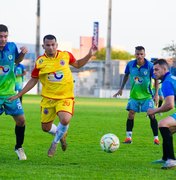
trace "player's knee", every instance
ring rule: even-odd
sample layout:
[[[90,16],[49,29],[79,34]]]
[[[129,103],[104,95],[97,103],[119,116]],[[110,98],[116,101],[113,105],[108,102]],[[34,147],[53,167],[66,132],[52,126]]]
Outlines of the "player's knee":
[[[135,112],[130,111],[128,117],[130,119],[134,119],[135,113]]]
[[[66,126],[67,125],[69,124],[70,120],[71,119],[65,119],[67,118],[63,119],[62,118],[61,123]]]
[[[22,127],[25,125],[25,121],[20,121],[15,123],[17,124],[15,125]]]
[[[19,126],[23,127],[25,124],[25,120],[24,116],[17,116],[19,117],[15,117],[16,125]]]
[[[43,124],[42,125],[42,130],[45,132],[49,132],[51,128],[50,126]]]

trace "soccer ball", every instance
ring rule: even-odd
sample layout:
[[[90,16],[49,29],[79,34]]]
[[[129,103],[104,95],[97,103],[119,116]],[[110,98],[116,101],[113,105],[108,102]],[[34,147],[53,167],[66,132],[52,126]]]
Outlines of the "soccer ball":
[[[114,134],[110,133],[103,135],[100,141],[100,145],[103,151],[108,152],[106,153],[111,153],[115,151],[119,148],[120,144],[119,138]]]

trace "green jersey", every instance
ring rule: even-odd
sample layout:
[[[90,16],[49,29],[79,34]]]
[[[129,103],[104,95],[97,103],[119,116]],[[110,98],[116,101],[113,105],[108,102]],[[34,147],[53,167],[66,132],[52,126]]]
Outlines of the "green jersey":
[[[130,98],[137,99],[137,100],[146,99],[152,98],[151,87],[151,79],[153,75],[153,64],[145,59],[145,63],[143,66],[139,67],[137,67],[137,60],[133,60],[129,62],[128,63],[125,70],[125,74],[128,74],[130,77],[131,90],[130,93]]]
[[[4,49],[0,51],[0,96],[7,96],[14,95],[15,93],[15,79],[14,68],[15,60],[19,55],[16,45],[12,42],[8,42],[4,48]]]

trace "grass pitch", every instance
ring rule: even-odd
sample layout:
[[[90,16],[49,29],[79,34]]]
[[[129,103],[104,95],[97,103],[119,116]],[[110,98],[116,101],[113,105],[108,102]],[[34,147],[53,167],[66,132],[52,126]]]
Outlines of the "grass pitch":
[[[42,132],[40,122],[40,96],[33,96],[25,95],[23,98],[23,103],[26,119],[26,133],[24,146],[23,146],[27,155],[27,161],[19,161],[14,151],[15,138],[14,131],[14,122],[10,116],[2,115],[0,118],[0,140],[1,144],[0,149],[0,179],[26,179],[31,180],[35,179],[39,180],[58,179],[96,179],[133,180],[174,180],[176,176],[176,170],[160,170],[161,165],[150,163],[154,160],[161,158],[162,152],[162,146],[153,145],[153,137],[149,121],[145,113],[136,114],[135,123],[133,133],[133,144],[127,145],[121,143],[119,149],[113,153],[106,153],[101,150],[100,145],[100,140],[103,135],[107,133],[113,133],[117,135],[122,143],[125,137],[125,129],[127,113],[125,109],[127,100],[117,99],[80,98],[76,98],[75,108],[75,112],[70,124],[67,141],[68,143],[68,148],[66,152],[62,152],[60,146],[56,154],[53,158],[47,158],[47,151],[53,138],[52,136],[46,133]],[[167,113],[161,117],[157,115],[157,119],[159,120],[167,115]],[[56,119],[54,123],[58,124],[58,119]]]

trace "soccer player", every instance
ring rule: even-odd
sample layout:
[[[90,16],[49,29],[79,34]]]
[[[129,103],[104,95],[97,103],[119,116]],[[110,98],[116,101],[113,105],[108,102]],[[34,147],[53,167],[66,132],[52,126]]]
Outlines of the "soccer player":
[[[128,116],[126,124],[126,138],[124,142],[124,143],[129,144],[133,143],[132,142],[132,130],[134,125],[134,121],[135,113],[138,112],[146,112],[150,108],[154,108],[154,102],[152,98],[151,88],[151,80],[153,73],[153,64],[147,60],[145,58],[145,48],[141,46],[137,46],[135,49],[135,55],[136,59],[129,62],[128,63],[125,70],[125,74],[120,90],[112,97],[115,97],[122,94],[123,89],[129,77],[130,77],[131,90],[130,91],[130,97],[127,104]],[[154,138],[154,144],[159,145],[158,132],[158,124],[156,119],[154,115],[149,115],[150,120],[150,124],[153,132]],[[157,97],[155,96],[154,100],[157,100]]]
[[[158,95],[159,97],[158,106],[159,108],[162,104],[164,99],[163,94],[161,88],[161,83],[162,82],[158,81],[159,85],[158,83]],[[152,80],[152,92],[155,97],[156,90],[155,89],[155,83],[153,79]],[[151,62],[153,63],[159,59],[157,58],[151,58]],[[162,113],[157,113],[160,115],[162,115]]]
[[[16,123],[15,129],[16,139],[15,152],[17,153],[19,160],[26,160],[26,156],[24,150],[22,146],[24,140],[25,128],[25,119],[23,109],[19,98],[18,98],[12,102],[11,103],[8,99],[9,97],[16,94],[15,89],[15,81],[14,66],[15,62],[17,64],[22,61],[24,57],[27,52],[27,48],[25,47],[20,47],[21,51],[19,54],[16,44],[12,42],[7,42],[8,38],[8,29],[6,25],[0,24],[0,113],[1,115],[4,111],[6,115],[11,115],[15,121]]]
[[[81,59],[77,60],[74,57],[70,52],[57,50],[58,45],[55,35],[46,35],[43,39],[43,46],[45,53],[37,59],[34,70],[32,71],[31,78],[21,92],[19,92],[16,96],[9,98],[12,100],[18,98],[31,89],[40,81],[42,85],[42,90],[41,94],[43,98],[41,102],[41,123],[43,131],[47,132],[54,135],[54,139],[48,151],[48,156],[52,157],[55,153],[58,143],[61,142],[61,147],[64,152],[67,148],[66,139],[67,132],[69,125],[70,121],[73,114],[74,104],[73,83],[73,79],[71,71],[69,65],[70,65],[76,68],[79,68],[85,65],[89,60],[97,51],[97,47],[92,47],[86,56]],[[53,122],[57,114],[60,121],[57,127]]]
[[[16,92],[20,92],[21,91],[23,87],[24,77],[26,74],[26,69],[24,65],[20,63],[19,63],[15,65],[15,69],[14,70],[16,77],[15,90]],[[22,95],[20,98],[21,104],[22,102]]]
[[[160,59],[155,62],[154,63],[154,74],[156,78],[161,80],[162,84],[162,91],[165,99],[164,104],[160,107],[153,109],[148,109],[147,113],[149,116],[154,115],[157,113],[166,112],[167,112],[174,108],[176,101],[176,77],[171,75],[169,71],[169,66],[166,60],[162,59]],[[171,168],[176,167],[176,162],[174,153],[173,138],[172,134],[175,132],[176,122],[176,113],[173,113],[173,114],[167,117],[160,121],[158,125],[159,127],[160,132],[162,136],[163,142],[162,146],[163,150],[163,154],[162,159],[155,161],[155,163],[164,163],[164,164],[161,169],[167,169]],[[171,131],[175,130],[174,131],[174,132]]]

